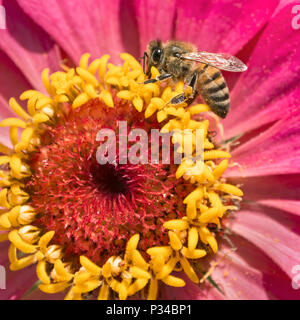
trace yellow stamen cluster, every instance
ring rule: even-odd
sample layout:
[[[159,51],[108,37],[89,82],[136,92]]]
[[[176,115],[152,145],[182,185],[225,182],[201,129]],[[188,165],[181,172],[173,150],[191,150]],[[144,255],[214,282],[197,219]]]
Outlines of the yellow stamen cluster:
[[[214,235],[208,228],[208,224],[220,225],[220,219],[231,207],[223,205],[224,194],[240,198],[243,192],[235,186],[227,184],[221,178],[229,164],[227,159],[217,163],[216,159],[230,158],[230,154],[223,150],[217,150],[208,137],[209,120],[195,121],[193,115],[208,111],[208,106],[201,104],[188,107],[184,104],[176,107],[168,104],[173,97],[183,92],[185,86],[180,81],[174,88],[170,86],[163,87],[158,83],[141,84],[146,79],[141,66],[131,55],[125,53],[120,56],[125,62],[119,67],[107,62],[110,56],[106,55],[89,63],[89,54],[83,54],[78,68],[69,68],[49,75],[49,70],[45,69],[41,76],[47,95],[34,90],[25,91],[19,99],[27,101],[27,113],[13,97],[8,103],[17,116],[1,121],[0,127],[9,127],[12,148],[0,144],[0,165],[3,169],[0,173],[0,206],[6,208],[0,212],[0,241],[10,240],[9,256],[11,270],[18,270],[37,262],[36,273],[42,284],[38,285],[43,292],[54,293],[69,289],[66,299],[81,299],[99,287],[98,299],[102,300],[112,297],[123,299],[138,293],[143,297],[146,290],[148,299],[156,299],[160,280],[168,286],[181,287],[186,284],[183,280],[173,275],[173,271],[184,271],[193,282],[199,283],[199,279],[192,266],[192,262],[205,256],[211,250],[217,253],[217,242]],[[115,89],[119,98],[129,100],[139,112],[145,112],[145,119],[156,113],[158,122],[164,122],[161,132],[190,129],[192,153],[195,157],[195,136],[197,128],[204,131],[204,163],[201,171],[198,162],[194,163],[189,159],[183,159],[176,173],[178,179],[183,177],[196,187],[185,199],[186,216],[181,219],[168,221],[163,225],[169,232],[169,246],[153,247],[144,252],[138,250],[139,234],[134,235],[128,242],[124,256],[111,256],[102,267],[97,265],[84,256],[80,256],[80,269],[76,268],[71,262],[65,261],[63,247],[51,243],[55,231],[44,232],[33,224],[36,216],[35,210],[27,204],[30,195],[24,191],[24,180],[31,176],[28,160],[30,153],[38,149],[40,145],[40,136],[45,128],[44,124],[54,124],[60,114],[64,103],[70,104],[73,108],[77,108],[94,98],[99,98],[109,107],[114,107],[111,88]],[[177,152],[183,152],[184,146],[182,136],[174,134],[173,143],[180,143]],[[153,79],[160,73],[152,67]]]

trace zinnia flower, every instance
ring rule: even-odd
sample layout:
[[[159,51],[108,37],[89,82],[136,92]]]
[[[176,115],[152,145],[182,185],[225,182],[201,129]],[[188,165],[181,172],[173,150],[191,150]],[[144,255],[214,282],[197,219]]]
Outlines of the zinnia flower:
[[[222,1],[211,3],[192,1],[76,1],[19,1],[1,1],[7,12],[7,30],[0,30],[1,64],[0,80],[1,126],[1,169],[0,264],[7,267],[7,289],[0,292],[2,299],[51,298],[62,292],[68,299],[141,297],[171,299],[284,299],[299,298],[298,292],[292,288],[293,267],[300,264],[299,209],[299,119],[299,35],[291,26],[291,3],[269,1],[262,7],[259,1],[241,3]],[[165,104],[183,90],[182,83],[165,87],[157,83],[140,84],[146,79],[141,67],[133,57],[141,56],[148,42],[158,37],[164,41],[173,38],[194,43],[201,51],[226,52],[236,55],[248,64],[248,71],[244,75],[224,73],[231,93],[231,109],[227,118],[221,122],[211,115],[207,106],[202,104],[172,108]],[[128,129],[140,128],[149,132],[154,128],[164,130],[203,128],[205,133],[204,169],[202,174],[186,175],[193,165],[183,161],[180,166],[156,164],[100,165],[96,160],[98,129],[103,128],[117,129],[118,121],[127,120]],[[152,68],[152,78],[158,71]]]

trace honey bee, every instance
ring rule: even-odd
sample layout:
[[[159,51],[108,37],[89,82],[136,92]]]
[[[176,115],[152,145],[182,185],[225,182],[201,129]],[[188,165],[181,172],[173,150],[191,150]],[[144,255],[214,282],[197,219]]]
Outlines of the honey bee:
[[[152,65],[159,70],[160,74],[156,79],[147,79],[144,83],[152,83],[158,81],[163,81],[169,79],[177,83],[181,78],[190,90],[185,90],[185,92],[174,97],[169,103],[176,105],[184,102],[189,105],[199,93],[206,103],[215,114],[222,118],[226,117],[230,107],[229,91],[224,78],[219,70],[224,70],[234,72],[242,72],[247,70],[247,66],[237,58],[225,53],[219,53],[199,52],[194,45],[188,43],[177,41],[169,41],[163,44],[160,40],[150,41],[143,57],[143,67],[145,73],[145,59],[147,66],[146,76],[150,76]]]

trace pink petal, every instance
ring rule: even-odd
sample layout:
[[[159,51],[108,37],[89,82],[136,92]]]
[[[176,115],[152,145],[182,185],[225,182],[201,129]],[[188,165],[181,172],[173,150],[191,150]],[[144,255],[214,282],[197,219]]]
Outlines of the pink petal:
[[[123,21],[124,25],[121,25],[122,20],[118,19],[122,14],[120,5],[120,1],[92,1],[70,0],[61,1],[57,0],[42,1],[36,0],[30,1],[22,0],[18,0],[18,2],[29,16],[36,22],[43,27],[76,63],[78,63],[81,55],[86,52],[90,52],[94,58],[106,53],[110,54],[113,60],[118,60],[120,53],[124,51],[124,47],[122,43],[122,33],[127,33],[127,39],[129,39],[128,34],[131,34],[131,39],[137,39],[137,32],[131,18],[127,21]],[[130,18],[131,12],[125,11]]]
[[[244,192],[243,200],[246,201],[256,202],[264,205],[276,208],[298,215],[300,215],[300,175],[299,174],[295,175],[288,175],[266,176],[258,177],[236,178],[230,180],[234,184],[241,184]]]
[[[300,216],[300,201],[286,200],[276,199],[272,199],[274,200],[262,200],[258,202],[261,204],[267,206],[272,207],[295,214]]]
[[[261,300],[268,299],[294,299],[300,295],[291,286],[291,280],[264,252],[244,238],[234,235],[230,235],[229,238],[237,249],[229,254],[216,268],[212,275],[212,277],[222,288],[227,298],[232,299],[241,299],[248,300],[257,299]],[[226,252],[223,246],[220,247]]]
[[[217,256],[212,259],[219,262],[211,275],[211,277],[217,284],[223,293],[221,293],[206,280],[202,285],[198,286],[192,283],[184,277],[186,281],[186,286],[182,288],[177,288],[163,287],[163,298],[171,300],[177,299],[192,300],[218,300],[222,299],[231,300],[250,300],[257,299],[261,300],[270,299],[295,299],[300,295],[291,286],[291,279],[261,250],[243,238],[235,235],[230,235],[230,239],[237,249],[236,251],[229,251],[228,245],[223,242]],[[224,258],[224,253],[228,254]]]
[[[268,296],[264,288],[263,283],[263,276],[261,272],[257,269],[251,266],[251,261],[250,264],[247,260],[243,260],[237,253],[231,252],[228,257],[217,266],[212,275],[212,277],[218,284],[224,293],[226,299],[231,300],[237,300],[241,299],[246,300],[252,300],[256,299],[263,300],[268,299]],[[243,250],[239,245],[238,251]]]
[[[299,250],[300,244],[300,220],[299,216],[292,215],[279,210],[257,206],[248,210],[243,210],[238,212],[232,226],[232,230],[254,244],[259,248],[271,259],[288,275],[292,278],[293,277],[292,268],[300,262],[300,254]]]
[[[300,173],[300,128],[299,124],[300,118],[300,108],[297,115],[295,114],[283,119],[258,136],[243,144],[232,152],[233,161],[238,163],[238,165],[230,169],[227,173],[229,177],[238,177],[260,176],[282,174]]]
[[[177,4],[175,0],[165,1],[152,0],[148,1],[146,0],[138,1],[140,0],[135,0],[135,5],[138,22],[140,42],[141,46],[141,53],[146,50],[147,45],[149,41],[157,39],[161,39],[163,41],[169,40],[174,37],[173,33],[174,21],[176,9]]]
[[[177,288],[168,286],[162,284],[161,289],[160,287],[161,293],[161,298],[164,300],[225,300],[227,296],[225,296],[210,284],[207,281],[200,286],[200,287],[196,284],[192,282],[187,278],[185,274],[181,273],[173,274],[178,277],[183,279],[187,284],[183,287]]]
[[[279,1],[275,0],[269,0],[262,5],[259,0],[251,1],[242,1],[238,2],[233,0],[203,1],[195,1],[186,0],[182,1],[178,1],[175,29],[176,38],[183,41],[189,41],[196,44],[201,51],[222,52],[237,53],[263,26],[269,19],[273,12]]]
[[[0,265],[5,267],[6,273],[6,290],[0,290],[0,300],[6,300],[10,299],[15,300],[23,299],[23,298],[31,300],[42,300],[63,299],[66,293],[51,294],[47,294],[37,289],[30,294],[25,297],[24,298],[24,294],[35,284],[38,279],[35,271],[36,265],[29,267],[16,271],[10,271],[9,268],[8,252],[9,243],[8,241],[0,243]]]
[[[68,291],[68,289],[67,289],[62,292],[61,292],[54,294],[48,294],[43,292],[37,288],[37,289],[32,292],[32,293],[25,297],[24,296],[24,300],[63,300],[66,295]]]
[[[4,265],[8,263],[8,255],[9,241],[3,241],[5,242],[0,242],[0,265]],[[0,233],[2,233],[1,231]]]
[[[0,121],[8,117],[12,117],[16,116],[12,111],[8,104],[9,99],[14,96],[17,97],[24,91],[29,89],[30,85],[26,79],[19,70],[3,51],[0,50]],[[0,141],[8,146],[10,145],[9,136],[9,128],[0,128],[0,134],[1,138]]]
[[[41,82],[40,75],[42,70],[47,67],[54,71],[58,70],[61,58],[56,45],[42,29],[32,22],[28,16],[24,14],[22,10],[18,5],[15,0],[12,1],[0,0],[0,4],[4,6],[6,11],[7,30],[1,30],[0,46],[24,74],[30,82],[32,86],[37,89],[44,90]]]
[[[20,71],[3,51],[0,50],[0,110],[0,115],[2,118],[6,117],[10,117],[14,114],[8,104],[9,99],[12,97],[19,97],[20,94],[26,90],[30,89],[30,85],[26,79]]]
[[[237,52],[253,37],[269,18],[273,12],[278,2],[277,0],[269,0],[267,6],[260,6],[259,1],[254,1],[237,4],[236,1],[228,1],[220,0],[213,3],[204,1],[191,1],[187,0],[181,1],[162,1],[153,0],[149,1],[135,1],[135,3],[138,19],[139,30],[142,52],[146,49],[147,43],[151,40],[159,38],[163,41],[169,40],[175,38],[182,41],[188,41],[193,43],[198,46],[199,50],[216,51],[225,51],[233,53]]]
[[[294,30],[291,25],[292,16],[291,11],[293,4],[289,4],[279,11],[270,21],[259,40],[248,63],[248,71],[242,74],[235,86],[231,94],[231,101],[232,109],[228,116],[224,122],[226,136],[231,137],[237,134],[245,132],[271,122],[289,114],[295,110],[299,105],[299,101],[300,89],[299,85],[300,77],[300,49],[299,34],[298,30]]]
[[[20,299],[27,290],[31,288],[34,283],[35,283],[37,278],[35,273],[34,266],[18,271],[10,271],[8,264],[4,265],[6,272],[6,290],[0,290],[0,300],[16,300]]]

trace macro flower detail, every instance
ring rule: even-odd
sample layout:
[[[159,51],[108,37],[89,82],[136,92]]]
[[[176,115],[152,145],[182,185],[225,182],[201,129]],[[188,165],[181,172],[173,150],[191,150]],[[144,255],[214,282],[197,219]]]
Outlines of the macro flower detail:
[[[156,299],[179,300],[299,299],[300,231],[299,180],[300,164],[299,62],[300,53],[299,31],[293,28],[295,0],[239,1],[147,1],[13,0],[0,0],[6,12],[6,29],[0,29],[0,206],[0,283],[0,299]],[[229,89],[230,107],[226,119],[217,118],[200,98],[189,106],[169,104],[171,99],[184,92],[186,97],[191,94],[181,81],[175,84],[150,81],[161,75],[154,67],[146,77],[140,60],[150,41],[159,39],[189,42],[200,51],[231,54],[244,62],[248,68],[245,73],[221,72]],[[182,160],[173,164],[151,162],[150,147],[144,155],[138,147],[145,140],[149,147],[153,141],[152,130],[167,136],[172,132],[171,159],[182,154]],[[98,134],[101,130],[119,133],[115,140],[117,146],[113,163],[100,164],[97,155],[111,145]],[[193,161],[183,153],[185,147],[192,146],[190,150],[195,156],[195,133],[200,130],[203,134],[202,162]],[[119,160],[137,150],[135,157],[146,162],[119,164]],[[135,141],[131,140],[136,129],[147,133]],[[158,156],[163,155],[164,145],[159,142]],[[124,149],[119,148],[124,138],[128,143]]]
[[[23,92],[19,99],[27,101],[27,113],[13,97],[9,104],[19,118],[9,118],[2,121],[0,126],[10,127],[10,136],[14,149],[1,146],[6,155],[1,156],[1,164],[7,166],[8,171],[2,170],[6,178],[2,183],[1,205],[9,210],[1,215],[0,224],[10,242],[9,256],[12,270],[18,270],[36,262],[36,272],[41,283],[38,288],[47,293],[55,293],[70,288],[66,299],[82,299],[99,288],[98,299],[116,297],[123,299],[146,291],[149,299],[155,299],[159,293],[159,282],[176,287],[184,287],[185,281],[174,275],[173,271],[183,270],[192,282],[199,283],[199,278],[193,267],[197,261],[211,252],[217,253],[216,231],[211,231],[211,225],[220,226],[223,215],[238,208],[230,196],[242,197],[243,193],[239,188],[226,183],[222,176],[228,165],[228,160],[218,161],[223,158],[230,158],[230,153],[215,148],[209,135],[209,120],[194,120],[192,116],[208,110],[207,106],[199,104],[189,108],[184,104],[176,108],[168,105],[168,101],[184,88],[180,82],[175,88],[169,87],[164,88],[159,84],[141,84],[145,77],[138,62],[129,54],[122,54],[123,66],[110,65],[106,56],[88,63],[89,55],[84,54],[77,69],[63,67],[67,70],[50,74],[47,68],[42,73],[42,81],[49,95],[32,90]],[[181,132],[189,128],[192,153],[196,157],[196,129],[204,130],[204,162],[202,171],[191,159],[184,159],[180,165],[144,164],[119,164],[116,157],[114,164],[99,164],[96,159],[97,147],[97,131],[103,127],[117,129],[118,123],[124,119],[132,126],[146,129],[161,128],[165,132],[177,130],[172,142],[178,146],[176,152],[184,153],[186,142]],[[150,117],[148,108],[156,108],[158,112]],[[18,128],[24,129],[18,140]],[[157,70],[153,67],[152,76],[156,76]],[[144,121],[142,113],[146,113],[148,120]],[[24,256],[19,259],[19,252]]]

